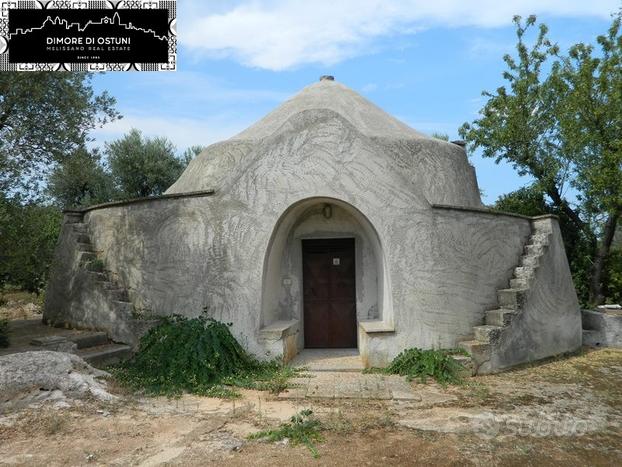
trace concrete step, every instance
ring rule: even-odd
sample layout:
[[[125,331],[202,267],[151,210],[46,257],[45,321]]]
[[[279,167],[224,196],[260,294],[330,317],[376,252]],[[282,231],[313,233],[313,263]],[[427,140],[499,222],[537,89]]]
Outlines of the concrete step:
[[[548,245],[549,241],[549,234],[547,233],[537,232],[531,235],[528,243],[534,245]]]
[[[516,313],[515,310],[509,309],[499,308],[501,309],[490,310],[486,311],[486,324],[496,326],[506,326],[510,324],[512,320]]]
[[[103,332],[92,332],[94,333],[83,334],[71,337],[68,339],[76,344],[78,349],[83,349],[91,347],[101,346],[109,343],[108,336]]]
[[[105,273],[101,272],[91,271],[89,271],[89,276],[93,279],[99,282],[108,282],[108,279]]]
[[[463,349],[467,351],[470,355],[486,353],[490,350],[490,344],[486,343],[476,340],[471,340],[469,341],[463,341],[458,343],[458,347]]]
[[[527,255],[540,256],[544,253],[544,250],[545,246],[541,244],[527,244],[525,247],[525,252]]]
[[[514,278],[510,280],[509,284],[512,289],[528,289],[532,278],[530,277],[522,277],[520,278]]]
[[[85,265],[90,262],[97,259],[97,257],[96,253],[87,251],[82,251],[81,253],[80,251],[79,261],[81,265]]]
[[[84,233],[78,233],[76,239],[78,243],[91,244],[90,236]]]
[[[602,334],[600,331],[583,329],[582,331],[583,345],[593,347],[600,347],[602,344]]]
[[[523,257],[522,255],[520,262],[522,267],[529,267],[534,268],[538,266],[539,264],[539,258],[538,256],[528,255],[524,255]]]
[[[87,224],[83,223],[74,223],[72,226],[74,231],[78,233],[88,234],[88,228]]]
[[[102,261],[99,261],[93,260],[91,261],[86,263],[85,265],[87,269],[88,270],[94,272],[104,273],[104,265]]]
[[[87,348],[82,350],[78,350],[77,354],[81,357],[88,363],[95,367],[101,368],[121,362],[121,361],[129,359],[132,355],[132,351],[130,346],[122,344],[107,344],[99,346]]]
[[[514,274],[515,278],[527,278],[531,279],[533,277],[534,273],[534,268],[530,267],[519,266],[514,269]]]
[[[499,326],[491,325],[482,325],[473,327],[475,338],[475,340],[483,342],[490,342],[496,340],[503,328]]]
[[[524,302],[526,295],[526,289],[511,289],[502,289],[497,291],[498,298],[498,302],[501,308],[505,308],[516,309],[520,308]]]
[[[470,356],[462,355],[452,355],[451,358],[463,367],[469,369],[473,368],[472,367],[472,360]]]

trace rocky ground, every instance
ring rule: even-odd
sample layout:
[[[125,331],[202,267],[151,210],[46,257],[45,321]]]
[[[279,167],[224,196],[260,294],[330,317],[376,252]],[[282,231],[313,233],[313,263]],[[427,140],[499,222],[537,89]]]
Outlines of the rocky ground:
[[[492,376],[471,378],[464,385],[443,388],[433,383],[412,383],[416,397],[409,400],[331,399],[300,399],[244,390],[242,399],[226,400],[186,396],[179,399],[145,398],[126,393],[110,380],[106,389],[114,398],[103,398],[88,392],[67,394],[61,403],[54,397],[31,401],[27,406],[1,405],[0,421],[0,464],[19,465],[203,465],[211,463],[230,465],[412,465],[416,463],[443,465],[622,465],[622,350],[600,349]],[[309,407],[322,422],[324,440],[316,445],[320,456],[315,460],[305,446],[292,446],[287,440],[276,443],[247,440],[248,435],[262,429],[277,426],[299,411]],[[80,367],[75,371],[89,373]]]

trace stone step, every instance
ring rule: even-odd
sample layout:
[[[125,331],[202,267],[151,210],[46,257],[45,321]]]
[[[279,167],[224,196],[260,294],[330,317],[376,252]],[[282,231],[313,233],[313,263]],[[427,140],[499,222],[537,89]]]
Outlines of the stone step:
[[[91,244],[91,242],[90,237],[86,234],[82,233],[78,233],[77,237],[76,235],[76,240],[78,243]]]
[[[106,344],[104,345],[78,350],[77,355],[83,358],[86,362],[95,367],[101,368],[121,362],[128,359],[132,356],[132,351],[130,346],[122,344]]]
[[[105,271],[103,262],[101,261],[92,260],[92,261],[86,263],[85,265],[87,269],[88,270],[93,272],[104,273],[104,270]]]
[[[527,278],[531,279],[533,277],[534,273],[534,268],[523,266],[519,266],[514,269],[514,277],[517,278]]]
[[[497,291],[498,298],[498,302],[501,308],[507,308],[516,309],[521,307],[524,302],[526,294],[526,289],[511,289],[502,289]]]
[[[548,245],[549,234],[547,233],[536,232],[536,233],[531,236],[528,243],[532,245]]]
[[[472,367],[472,360],[470,356],[462,355],[451,355],[451,358],[463,367],[469,369],[473,368]]]
[[[476,340],[472,340],[468,341],[463,341],[458,343],[458,347],[467,351],[471,355],[484,353],[489,352],[490,348],[490,344],[486,343]]]
[[[473,327],[474,332],[475,340],[483,342],[490,342],[496,340],[501,332],[503,328],[499,326],[491,325],[482,325]]]
[[[88,232],[88,228],[87,224],[83,223],[76,223],[72,224],[73,229],[75,232],[80,233],[87,234]]]
[[[520,278],[514,278],[510,280],[509,284],[511,289],[525,289],[529,288],[529,287],[532,277],[522,277]]]
[[[582,332],[583,345],[593,347],[600,347],[602,344],[602,332],[595,330],[591,330],[583,329]]]
[[[527,255],[540,256],[544,253],[544,248],[545,246],[541,244],[527,244],[525,247],[525,252]]]
[[[539,264],[539,258],[538,256],[528,255],[523,255],[520,260],[521,266],[525,267],[536,268]]]
[[[92,244],[88,243],[78,242],[77,245],[77,249],[78,251],[87,252],[94,252],[96,251],[93,246]]]
[[[69,340],[75,343],[78,349],[84,349],[86,348],[104,345],[109,343],[108,336],[103,332],[92,332],[94,333],[83,334],[70,337],[69,336]]]
[[[102,272],[93,271],[89,271],[89,276],[93,279],[99,282],[108,282],[108,279],[106,275]]]
[[[506,326],[510,324],[512,320],[516,313],[515,310],[509,309],[500,308],[486,311],[486,324],[496,326]]]
[[[97,259],[97,257],[96,253],[89,251],[81,251],[79,257],[79,261],[81,265],[85,265],[90,262]]]

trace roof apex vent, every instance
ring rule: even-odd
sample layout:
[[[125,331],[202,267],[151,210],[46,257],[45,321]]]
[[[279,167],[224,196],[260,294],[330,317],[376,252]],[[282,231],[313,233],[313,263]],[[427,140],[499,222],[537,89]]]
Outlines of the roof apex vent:
[[[320,81],[333,81],[335,80],[334,76],[330,75],[323,75],[321,76],[320,77]]]

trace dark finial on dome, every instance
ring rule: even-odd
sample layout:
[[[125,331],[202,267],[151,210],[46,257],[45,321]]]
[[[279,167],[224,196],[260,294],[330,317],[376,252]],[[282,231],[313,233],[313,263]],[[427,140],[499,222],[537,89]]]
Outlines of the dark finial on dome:
[[[330,75],[323,75],[320,77],[320,81],[325,81],[325,80],[329,81],[333,81],[335,80],[334,76]]]

